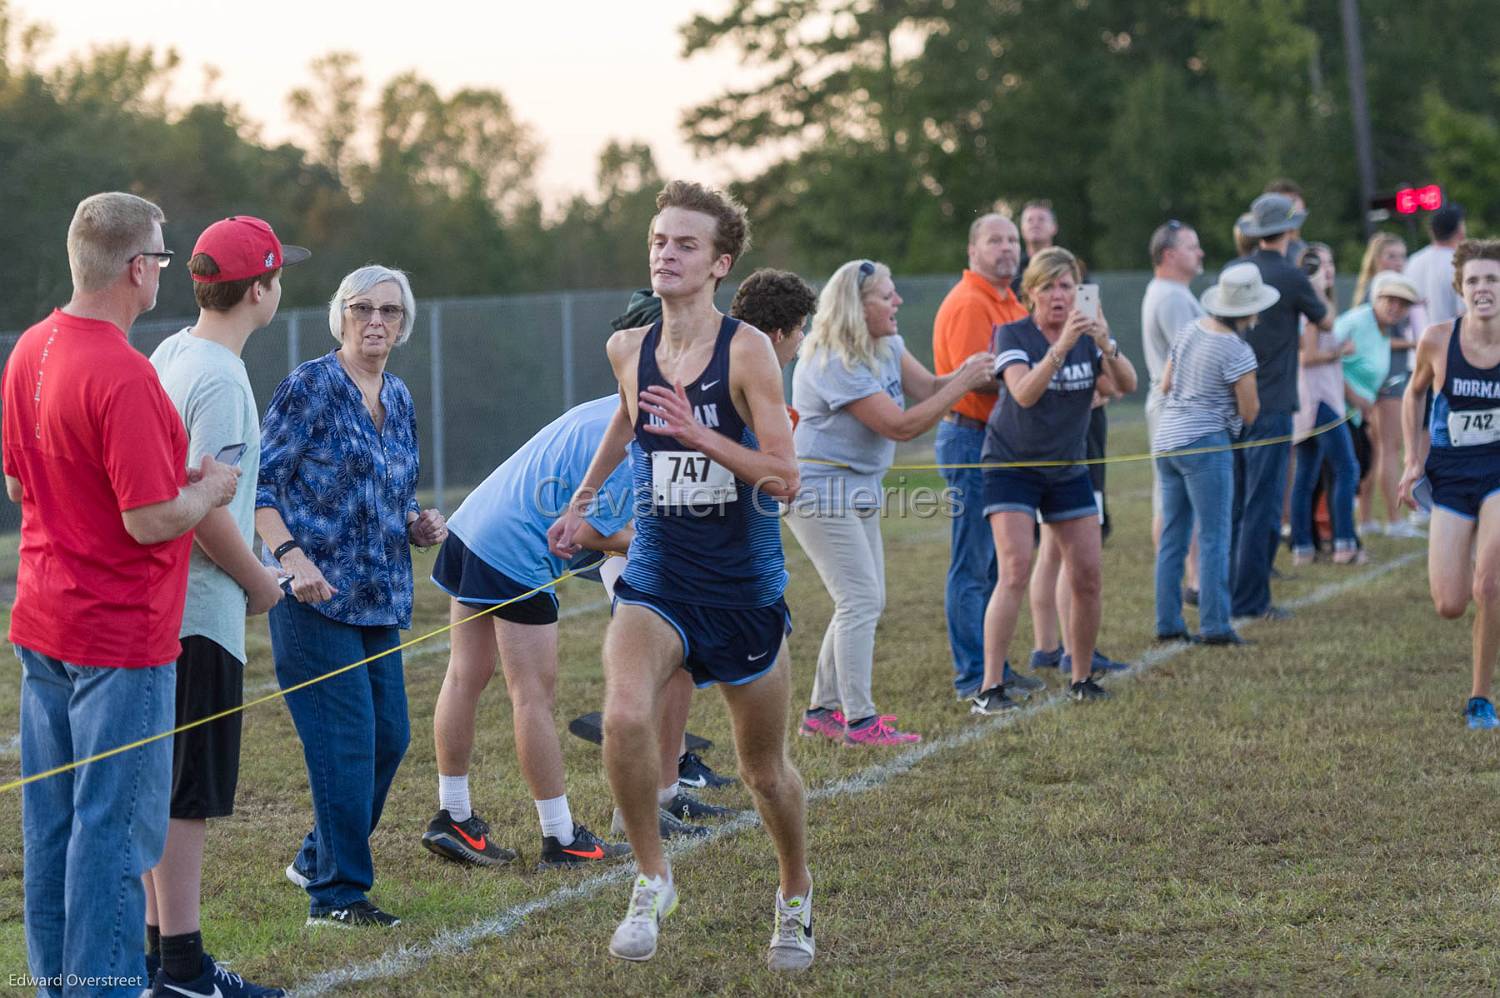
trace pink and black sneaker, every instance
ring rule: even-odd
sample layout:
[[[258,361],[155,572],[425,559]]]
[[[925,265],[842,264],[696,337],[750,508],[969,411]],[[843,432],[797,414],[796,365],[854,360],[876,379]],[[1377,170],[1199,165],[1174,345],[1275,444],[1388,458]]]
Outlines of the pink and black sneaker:
[[[847,745],[882,745],[887,746],[913,744],[921,741],[921,735],[896,729],[889,723],[895,721],[895,715],[879,715],[846,727],[843,734],[843,742]]]
[[[839,709],[814,708],[805,712],[799,731],[804,736],[820,735],[836,741],[843,740],[845,732],[845,717]]]

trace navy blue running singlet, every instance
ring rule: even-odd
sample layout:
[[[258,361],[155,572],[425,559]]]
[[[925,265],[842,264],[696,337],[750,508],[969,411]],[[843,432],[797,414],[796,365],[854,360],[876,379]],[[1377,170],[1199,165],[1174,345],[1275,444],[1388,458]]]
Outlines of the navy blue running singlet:
[[[724,608],[766,607],[781,598],[787,581],[781,538],[779,505],[775,500],[696,451],[690,451],[673,437],[646,431],[645,424],[656,418],[638,406],[633,449],[636,506],[635,531],[623,580],[639,591],[682,602]],[[698,422],[751,449],[758,449],[757,437],[738,415],[730,391],[730,345],[740,321],[725,315],[718,332],[711,359],[698,380],[683,387]],[[663,377],[655,359],[663,324],[658,320],[641,341],[637,372],[638,391],[652,386],[673,387]]]
[[[1461,317],[1455,319],[1448,347],[1444,383],[1434,399],[1430,423],[1431,454],[1470,462],[1481,460],[1496,470],[1500,470],[1500,365],[1486,369],[1477,369],[1467,361],[1461,349]]]

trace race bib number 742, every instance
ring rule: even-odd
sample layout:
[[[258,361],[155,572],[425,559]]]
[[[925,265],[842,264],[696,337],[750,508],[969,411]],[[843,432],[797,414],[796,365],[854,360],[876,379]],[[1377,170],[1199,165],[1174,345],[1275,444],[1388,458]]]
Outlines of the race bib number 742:
[[[1451,446],[1457,447],[1483,445],[1500,441],[1500,409],[1455,411],[1449,413],[1447,422]]]
[[[651,455],[652,468],[653,502],[657,507],[712,506],[738,501],[736,482],[732,473],[700,452],[692,451],[654,451]]]

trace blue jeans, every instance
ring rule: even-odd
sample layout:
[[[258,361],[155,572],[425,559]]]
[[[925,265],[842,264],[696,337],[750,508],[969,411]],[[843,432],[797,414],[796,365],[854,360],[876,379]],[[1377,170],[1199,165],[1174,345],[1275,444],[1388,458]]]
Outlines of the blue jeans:
[[[983,681],[983,619],[988,600],[997,583],[997,562],[991,528],[983,514],[983,472],[976,468],[943,468],[941,474],[952,492],[950,507],[950,563],[947,575],[945,602],[948,635],[953,659],[955,690],[962,694],[978,690]],[[985,431],[944,421],[938,424],[935,452],[938,463],[945,465],[979,463]]]
[[[410,741],[410,731],[401,654],[396,652],[285,697],[302,745],[313,799],[315,823],[293,864],[309,878],[310,912],[321,913],[365,899],[375,877],[369,839],[379,821],[390,785]],[[270,611],[269,620],[275,670],[280,686],[285,689],[399,645],[399,632],[395,626],[355,626],[334,621],[294,600],[284,600]]]
[[[1156,630],[1160,636],[1187,632],[1182,612],[1181,578],[1195,519],[1199,525],[1199,589],[1200,631],[1205,637],[1230,633],[1229,553],[1231,533],[1231,502],[1234,483],[1233,459],[1228,451],[1160,458],[1156,462],[1162,498],[1163,529],[1157,555],[1155,574]],[[1179,450],[1226,446],[1231,442],[1225,430],[1203,436]]]
[[[1328,503],[1336,551],[1354,550],[1357,544],[1354,526],[1354,503],[1359,480],[1359,468],[1348,424],[1343,424],[1297,444],[1291,511],[1292,540],[1294,552],[1311,554],[1314,549],[1312,529],[1314,491],[1325,460],[1332,465],[1333,477]],[[1319,403],[1315,425],[1322,426],[1336,421],[1340,417],[1325,403]]]
[[[1232,585],[1232,612],[1234,616],[1257,616],[1271,609],[1270,574],[1279,538],[1279,528],[1285,490],[1290,441],[1234,451],[1235,479]],[[1259,440],[1290,435],[1292,426],[1291,413],[1271,412],[1262,414],[1241,436],[1241,441]]]
[[[172,769],[172,739],[164,739],[25,786],[22,791],[24,909],[30,974],[61,983],[38,987],[37,995],[137,996],[146,985],[143,943],[145,904],[141,875],[155,866],[165,845]],[[172,729],[174,723],[175,663],[131,669],[77,666],[16,646],[22,665],[20,716],[22,774],[38,773]],[[68,975],[97,982],[68,984]],[[99,982],[107,977],[120,983],[111,986]]]

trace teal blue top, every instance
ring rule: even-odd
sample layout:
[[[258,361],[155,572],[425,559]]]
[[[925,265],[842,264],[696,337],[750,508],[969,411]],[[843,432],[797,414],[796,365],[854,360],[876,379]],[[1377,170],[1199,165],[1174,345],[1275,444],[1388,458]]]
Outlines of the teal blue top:
[[[1389,374],[1390,362],[1389,339],[1380,328],[1372,305],[1367,303],[1353,308],[1339,316],[1335,321],[1334,332],[1340,345],[1352,339],[1355,352],[1342,358],[1344,381],[1361,399],[1374,403],[1380,387]],[[1351,406],[1349,410],[1351,423],[1357,426],[1362,422],[1359,411]]]

